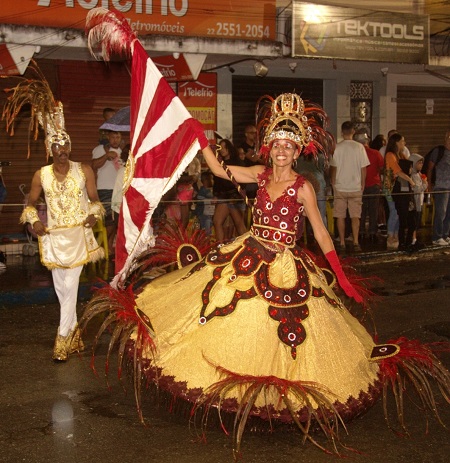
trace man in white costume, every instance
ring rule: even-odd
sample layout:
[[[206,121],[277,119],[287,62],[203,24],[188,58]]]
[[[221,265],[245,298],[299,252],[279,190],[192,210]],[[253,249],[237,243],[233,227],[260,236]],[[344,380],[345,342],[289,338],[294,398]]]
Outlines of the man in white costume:
[[[92,228],[105,212],[98,197],[93,169],[89,165],[70,161],[71,144],[69,136],[64,129],[56,129],[51,125],[51,117],[46,120],[46,144],[47,154],[53,157],[53,163],[43,167],[34,173],[27,207],[22,212],[21,223],[29,222],[38,236],[41,261],[51,271],[54,285],[60,305],[60,320],[53,352],[53,361],[65,362],[72,353],[84,350],[77,322],[76,308],[80,274],[85,263],[95,261],[104,257],[104,250],[96,243]],[[40,221],[35,205],[44,191],[48,212],[48,221],[46,225]],[[62,104],[59,109],[62,114]]]

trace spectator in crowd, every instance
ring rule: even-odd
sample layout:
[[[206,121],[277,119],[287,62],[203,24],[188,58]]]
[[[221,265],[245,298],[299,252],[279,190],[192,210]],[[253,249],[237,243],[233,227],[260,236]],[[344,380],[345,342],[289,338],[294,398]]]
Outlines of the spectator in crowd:
[[[404,199],[404,195],[400,194],[409,192],[409,186],[413,187],[414,183],[410,176],[401,167],[399,161],[402,159],[401,154],[405,145],[405,140],[403,136],[396,131],[389,139],[386,146],[385,165],[383,176],[383,189],[388,203],[389,209],[387,247],[389,249],[397,249],[400,244],[404,247],[406,238],[404,232],[407,226],[407,207],[405,214]],[[400,233],[400,220],[402,220],[402,233]]]
[[[360,251],[359,237],[360,221],[362,206],[362,195],[364,188],[366,176],[366,168],[370,163],[363,146],[352,139],[355,133],[354,124],[350,121],[346,121],[341,126],[343,140],[338,143],[330,163],[330,173],[331,183],[334,193],[334,209],[333,214],[336,219],[339,236],[339,241],[338,250],[345,251],[345,219],[348,211],[350,216],[353,239],[353,247],[356,252]]]
[[[399,159],[408,159],[410,155],[410,150],[406,147],[406,143],[402,150],[399,154]],[[396,130],[398,129],[393,129],[388,132],[388,141],[391,136],[400,133]],[[383,145],[379,150],[383,157],[385,156],[386,150],[386,146],[387,144]]]
[[[106,211],[105,219],[105,223],[108,239],[108,247],[110,255],[114,255],[114,243],[116,231],[116,226],[113,213],[111,207],[112,195],[118,172],[123,165],[121,157],[122,150],[120,147],[122,139],[121,133],[110,131],[108,134],[108,144],[104,145],[100,144],[92,151],[92,165],[97,177],[97,188],[99,197]]]
[[[114,213],[114,219],[117,227],[120,210],[123,199],[123,189],[124,181],[125,167],[129,154],[130,148],[130,144],[126,144],[122,150],[121,157],[123,164],[118,170],[116,179],[115,184],[113,190],[111,204],[111,208]]]
[[[109,132],[108,130],[100,129],[99,140],[99,144],[106,145],[109,143]],[[103,116],[104,122],[108,121],[116,112],[116,110],[112,108],[106,106],[103,110],[102,114]]]
[[[218,243],[231,236],[226,236],[224,225],[227,218],[231,216],[236,232],[240,235],[247,231],[244,220],[244,214],[246,206],[236,187],[231,181],[218,177],[214,176],[214,183],[213,187],[214,197],[218,200],[215,207],[215,211],[213,221],[216,239]],[[220,154],[227,165],[239,165],[239,161],[237,151],[231,141],[227,139],[220,140]]]
[[[173,219],[180,223],[182,227],[187,228],[191,217],[190,212],[192,201],[195,197],[198,189],[197,185],[201,172],[201,163],[197,156],[195,156],[178,180],[171,192],[169,192],[165,199],[172,202],[166,207],[166,218]]]
[[[386,142],[386,137],[382,134],[377,134],[369,144],[369,147],[378,151],[380,151],[380,149],[386,145],[387,141]]]
[[[318,153],[317,160],[312,156],[300,156],[297,160],[294,170],[298,173],[308,178],[314,186],[317,184],[316,195],[318,206],[325,227],[327,227],[326,198],[328,170],[323,153]],[[312,175],[315,179],[309,179],[308,173]]]
[[[207,235],[211,235],[212,231],[212,224],[215,208],[213,200],[214,197],[212,188],[213,186],[213,175],[211,171],[208,170],[201,173],[201,186],[197,194],[196,214],[198,216],[201,229],[205,230]]]
[[[412,244],[413,238],[413,234],[416,229],[416,213],[414,201],[414,196],[411,189],[415,186],[414,181],[411,182],[398,176],[397,181],[400,185],[400,192],[395,188],[396,195],[394,196],[394,200],[399,218],[399,230],[398,234],[399,244],[399,250],[409,252],[413,251]],[[399,165],[403,172],[412,180],[412,176],[413,162],[408,159],[399,159]]]
[[[420,155],[412,152],[409,159],[413,164],[411,177],[415,184],[413,188],[416,219],[415,217],[415,229],[413,230],[412,243],[412,250],[420,250],[425,246],[417,240],[417,232],[420,227],[422,215],[422,210],[424,199],[424,193],[427,189],[428,185],[426,175],[421,172],[424,162],[424,158]]]
[[[245,127],[244,134],[245,138],[243,142],[238,146],[237,150],[238,158],[243,159],[245,167],[256,165],[262,163],[260,158],[255,151],[255,145],[257,133],[257,130],[254,124],[250,124]],[[254,183],[244,185],[248,199],[254,199],[256,194],[258,184]]]
[[[427,171],[427,178],[429,189],[432,189],[435,207],[435,211],[433,224],[432,241],[434,245],[443,246],[450,244],[450,149],[450,130],[446,130],[443,148],[438,146],[433,149]],[[433,185],[433,169],[435,172],[435,181]],[[440,151],[442,154],[441,159],[438,160]]]
[[[378,229],[381,235],[387,237],[387,218],[389,214],[389,210],[386,198],[384,195],[380,197],[378,213]],[[377,134],[374,138],[369,144],[370,148],[380,151],[383,146],[384,148],[387,142],[386,137],[382,134]],[[381,173],[381,181],[383,181],[383,177]],[[381,155],[384,156],[384,154]]]
[[[369,147],[369,138],[365,129],[361,129],[355,134],[354,139],[363,145],[370,163],[367,167],[365,185],[363,193],[363,201],[360,226],[360,236],[366,237],[366,217],[369,221],[367,234],[370,242],[374,243],[377,241],[378,223],[378,218],[381,187],[381,175],[384,165],[384,159],[378,150]]]

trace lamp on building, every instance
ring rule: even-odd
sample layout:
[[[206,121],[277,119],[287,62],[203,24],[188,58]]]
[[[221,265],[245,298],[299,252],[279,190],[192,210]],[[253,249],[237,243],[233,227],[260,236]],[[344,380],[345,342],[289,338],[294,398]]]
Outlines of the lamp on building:
[[[228,68],[230,72],[231,73],[235,73],[235,69],[231,66],[228,66]]]
[[[254,65],[254,69],[256,76],[261,77],[265,77],[267,74],[269,69],[268,68],[263,62],[259,61],[257,61]]]

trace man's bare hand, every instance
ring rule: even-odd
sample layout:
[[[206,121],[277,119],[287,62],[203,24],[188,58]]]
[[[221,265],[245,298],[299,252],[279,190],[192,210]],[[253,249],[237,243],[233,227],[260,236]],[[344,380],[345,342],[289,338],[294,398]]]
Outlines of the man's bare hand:
[[[97,218],[92,214],[90,214],[86,219],[84,223],[84,226],[88,228],[92,228],[96,223],[97,222]]]
[[[35,233],[39,236],[44,236],[44,235],[49,233],[43,223],[39,221],[35,221],[37,222],[34,222],[33,226],[32,226]]]

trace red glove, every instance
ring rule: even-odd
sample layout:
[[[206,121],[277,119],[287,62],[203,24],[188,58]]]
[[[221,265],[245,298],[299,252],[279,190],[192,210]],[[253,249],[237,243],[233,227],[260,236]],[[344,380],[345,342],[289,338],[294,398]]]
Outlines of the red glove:
[[[333,250],[325,254],[325,256],[329,263],[332,269],[336,276],[338,282],[340,286],[347,296],[352,297],[359,303],[363,303],[363,298],[351,284],[345,275],[336,252],[337,251]]]

